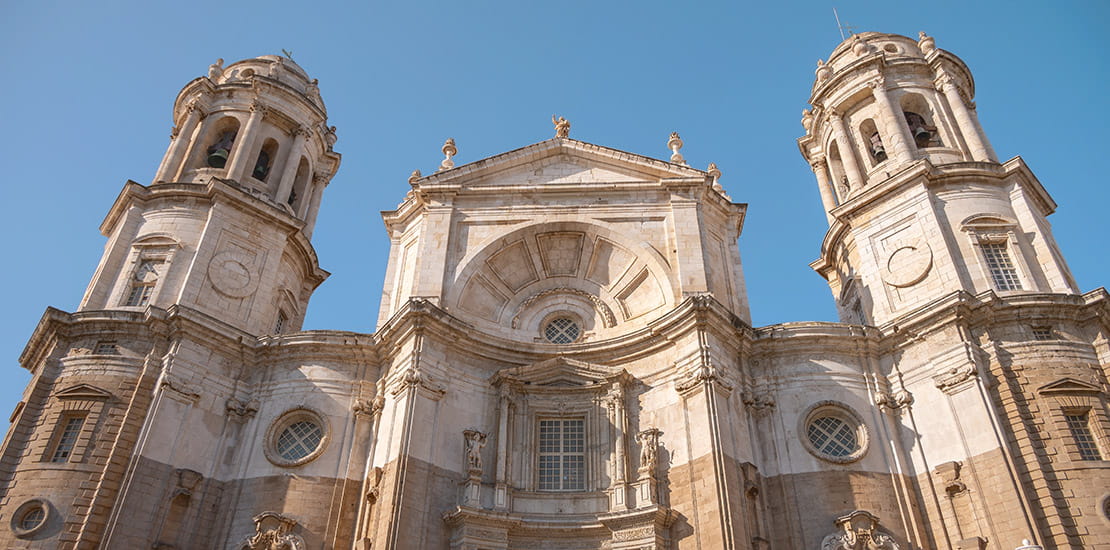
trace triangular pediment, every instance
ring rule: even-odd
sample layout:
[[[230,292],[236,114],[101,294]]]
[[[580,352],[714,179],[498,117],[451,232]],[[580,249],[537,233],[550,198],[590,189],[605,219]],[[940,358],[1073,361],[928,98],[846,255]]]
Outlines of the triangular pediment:
[[[623,369],[594,364],[567,358],[561,356],[529,365],[501,370],[497,372],[491,380],[495,386],[507,382],[524,386],[554,388],[571,388],[594,387],[622,380],[627,376],[627,372]]]
[[[523,185],[546,185],[635,182],[655,182],[671,179],[703,179],[709,177],[706,172],[685,165],[673,163],[568,138],[555,138],[463,165],[419,179],[413,184],[418,187],[433,187],[445,184],[457,185],[462,184],[466,187]]]
[[[112,393],[87,384],[78,384],[59,391],[55,394],[55,398],[60,399],[102,400],[106,400],[112,398]]]
[[[1102,389],[1097,386],[1087,382],[1073,378],[1064,378],[1039,388],[1037,393],[1046,394],[1078,394],[1101,393]]]

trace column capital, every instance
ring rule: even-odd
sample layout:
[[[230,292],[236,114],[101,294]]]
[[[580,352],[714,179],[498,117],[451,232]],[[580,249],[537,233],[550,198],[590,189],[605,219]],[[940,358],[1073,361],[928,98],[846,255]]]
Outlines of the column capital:
[[[811,160],[809,164],[812,170],[816,173],[823,171],[827,168],[827,160],[822,157],[818,157],[818,158]]]

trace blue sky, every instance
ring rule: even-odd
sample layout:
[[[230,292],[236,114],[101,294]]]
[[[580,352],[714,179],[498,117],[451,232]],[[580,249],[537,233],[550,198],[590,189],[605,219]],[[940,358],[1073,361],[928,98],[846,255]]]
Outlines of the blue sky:
[[[0,411],[13,408],[30,376],[18,366],[18,356],[47,305],[70,311],[77,306],[106,242],[96,229],[127,178],[149,184],[168,143],[172,102],[178,90],[220,56],[230,61],[287,50],[319,83],[345,159],[325,195],[314,239],[322,266],[334,274],[313,296],[305,327],[372,332],[389,245],[378,212],[394,208],[406,191],[411,170],[434,171],[446,136],[457,139],[460,165],[551,137],[550,114],[557,113],[573,121],[572,138],[666,159],[668,134],[678,130],[686,143],[683,153],[693,167],[717,162],[733,200],[750,204],[740,245],[755,325],[835,318],[831,294],[811,268],[826,227],[814,178],[795,146],[817,59],[826,57],[840,40],[830,4],[777,2],[474,2],[364,2],[360,4],[196,2],[5,2],[0,8],[0,160],[10,236],[0,282],[10,290],[0,336]],[[1066,258],[1084,292],[1107,284],[1110,188],[1101,165],[1110,144],[1110,111],[1104,103],[1110,76],[1110,2],[871,2],[836,2],[842,21],[865,30],[912,35],[923,29],[970,65],[976,80],[979,117],[1001,158],[1022,155],[1060,206],[1050,220]]]

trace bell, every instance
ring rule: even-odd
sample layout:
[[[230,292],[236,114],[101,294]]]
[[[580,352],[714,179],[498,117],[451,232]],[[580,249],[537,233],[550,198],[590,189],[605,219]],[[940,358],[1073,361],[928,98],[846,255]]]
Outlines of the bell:
[[[913,129],[913,135],[915,140],[920,141],[929,141],[932,137],[932,133],[923,126],[918,126]]]
[[[219,148],[208,155],[207,162],[210,167],[217,168],[224,168],[226,164],[229,153],[228,149]]]

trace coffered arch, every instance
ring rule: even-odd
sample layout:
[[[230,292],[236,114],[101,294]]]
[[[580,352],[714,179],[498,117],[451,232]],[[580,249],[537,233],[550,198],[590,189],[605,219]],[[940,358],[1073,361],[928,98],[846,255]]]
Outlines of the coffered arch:
[[[672,270],[662,255],[648,244],[636,242],[601,225],[574,221],[564,221],[526,225],[474,248],[474,252],[462,258],[445,300],[447,309],[471,322],[527,340],[537,338],[543,320],[562,310],[582,322],[586,338],[604,338],[641,325],[679,302]]]

